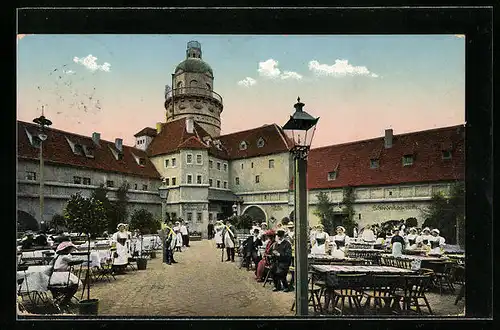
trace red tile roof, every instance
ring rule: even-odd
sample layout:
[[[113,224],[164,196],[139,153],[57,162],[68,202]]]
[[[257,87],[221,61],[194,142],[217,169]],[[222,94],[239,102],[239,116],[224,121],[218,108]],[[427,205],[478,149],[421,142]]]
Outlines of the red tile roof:
[[[289,151],[289,141],[280,127],[275,124],[272,124],[248,130],[225,135],[219,138],[228,152],[231,159],[240,159],[274,154]],[[244,150],[240,150],[240,145],[243,140],[247,143],[247,148]],[[263,137],[264,143],[263,147],[258,147],[258,140]]]
[[[153,164],[147,158],[145,152],[139,149],[127,146],[123,146],[123,159],[117,160],[110,149],[116,150],[114,142],[109,142],[101,139],[98,146],[93,142],[92,138],[51,128],[48,128],[46,133],[48,137],[43,146],[43,153],[44,161],[49,163],[88,168],[96,170],[114,172],[158,179],[160,176]],[[32,146],[26,132],[27,129],[32,135],[36,135],[38,131],[38,126],[34,124],[20,121],[17,122],[18,128],[18,157],[22,159],[39,160],[39,149]],[[74,154],[67,139],[74,143],[78,143],[87,147],[93,149],[94,158],[89,158],[84,155],[78,155]],[[139,165],[135,159],[134,155],[145,159],[144,166]]]
[[[153,128],[149,127],[146,127],[134,135],[134,137],[146,136],[155,137],[157,134],[157,130]]]
[[[194,130],[193,134],[188,134],[185,127],[185,119],[182,118],[177,120],[164,124],[161,132],[153,139],[148,148],[148,156],[154,156],[176,152],[181,149],[208,149],[209,154],[221,159],[237,159],[267,155],[288,151],[287,140],[281,128],[274,124],[213,138],[211,137],[212,142],[208,143],[203,138],[211,136],[194,120]],[[248,145],[246,150],[240,150],[239,145],[244,140]],[[257,143],[261,136],[264,140],[264,145],[259,148]],[[220,148],[217,148],[216,140],[220,141]]]
[[[385,185],[407,183],[464,180],[465,168],[464,125],[454,126],[410,133],[393,136],[393,146],[387,150],[384,146],[384,137],[312,149],[309,154],[308,161],[308,189],[321,189],[336,188],[348,186]],[[413,153],[414,159],[413,166],[402,166],[402,156]],[[452,160],[442,160],[442,150],[452,148]],[[370,162],[372,158],[379,158],[379,168],[374,169],[370,168]],[[336,169],[338,170],[336,180],[328,181],[328,173]]]

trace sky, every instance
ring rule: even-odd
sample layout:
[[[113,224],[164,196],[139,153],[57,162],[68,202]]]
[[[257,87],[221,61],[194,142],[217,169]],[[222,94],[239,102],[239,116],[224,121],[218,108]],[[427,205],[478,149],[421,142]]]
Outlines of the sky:
[[[392,128],[395,134],[456,125],[465,123],[465,39],[462,35],[161,35],[17,35],[17,119],[30,122],[41,114],[42,107],[55,128],[89,136],[98,131],[103,139],[111,141],[122,137],[125,145],[134,145],[134,134],[146,127],[156,127],[156,123],[165,121],[164,97],[165,85],[171,85],[171,75],[177,65],[185,59],[187,42],[195,40],[201,43],[203,60],[211,66],[215,76],[213,90],[222,96],[224,107],[221,117],[222,122],[221,135],[274,123],[283,126],[293,111],[298,96],[305,105],[304,110],[315,117],[320,117],[312,146],[318,147],[384,136],[384,129]]]

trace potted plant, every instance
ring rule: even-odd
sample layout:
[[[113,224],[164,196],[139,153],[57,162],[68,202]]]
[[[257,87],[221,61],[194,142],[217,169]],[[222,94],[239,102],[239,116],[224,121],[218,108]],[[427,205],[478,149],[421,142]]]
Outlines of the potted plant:
[[[143,255],[143,237],[141,233],[140,238],[141,246],[140,250],[140,254],[138,258],[136,259],[137,265],[138,270],[145,270],[147,267],[147,257],[144,253]]]
[[[85,198],[79,193],[72,195],[64,211],[64,216],[71,231],[86,233],[88,245],[87,248],[87,260],[89,266],[90,264],[90,246],[91,236],[95,236],[102,231],[106,225],[106,213],[101,201],[100,201],[93,197]],[[87,266],[85,281],[86,281],[87,299],[79,301],[79,313],[85,315],[98,315],[98,305],[99,299],[90,299],[90,270]]]

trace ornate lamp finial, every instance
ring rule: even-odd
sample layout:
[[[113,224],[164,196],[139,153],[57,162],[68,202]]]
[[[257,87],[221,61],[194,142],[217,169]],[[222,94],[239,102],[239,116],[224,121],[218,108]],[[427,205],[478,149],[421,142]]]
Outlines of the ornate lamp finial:
[[[297,98],[298,103],[300,103],[300,97]]]

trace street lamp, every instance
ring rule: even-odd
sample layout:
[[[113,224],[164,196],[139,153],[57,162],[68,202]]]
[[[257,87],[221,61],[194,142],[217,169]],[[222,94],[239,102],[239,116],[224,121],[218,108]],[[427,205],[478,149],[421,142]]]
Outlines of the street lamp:
[[[43,149],[43,142],[49,137],[45,133],[45,128],[53,124],[52,122],[44,116],[44,108],[42,105],[42,115],[39,117],[34,119],[33,122],[39,125],[39,132],[38,137],[40,141],[40,151],[39,155],[40,163],[40,186],[39,190],[40,210],[39,209],[40,215],[40,223],[41,225],[45,223],[44,220],[44,172]]]
[[[161,186],[158,187],[161,200],[162,204],[162,211],[161,209],[162,215],[162,223],[164,223],[166,219],[166,204],[168,197],[169,193],[169,189],[167,185],[166,184],[166,179],[164,178],[163,177]]]
[[[295,232],[295,254],[296,314],[300,316],[308,315],[308,272],[307,245],[308,241],[307,196],[306,178],[307,170],[307,158],[315,131],[317,123],[319,119],[313,117],[303,110],[305,104],[300,102],[299,97],[295,106],[295,112],[282,128],[293,141],[293,146],[290,151],[295,163],[294,188],[294,192],[295,198],[294,202]]]

